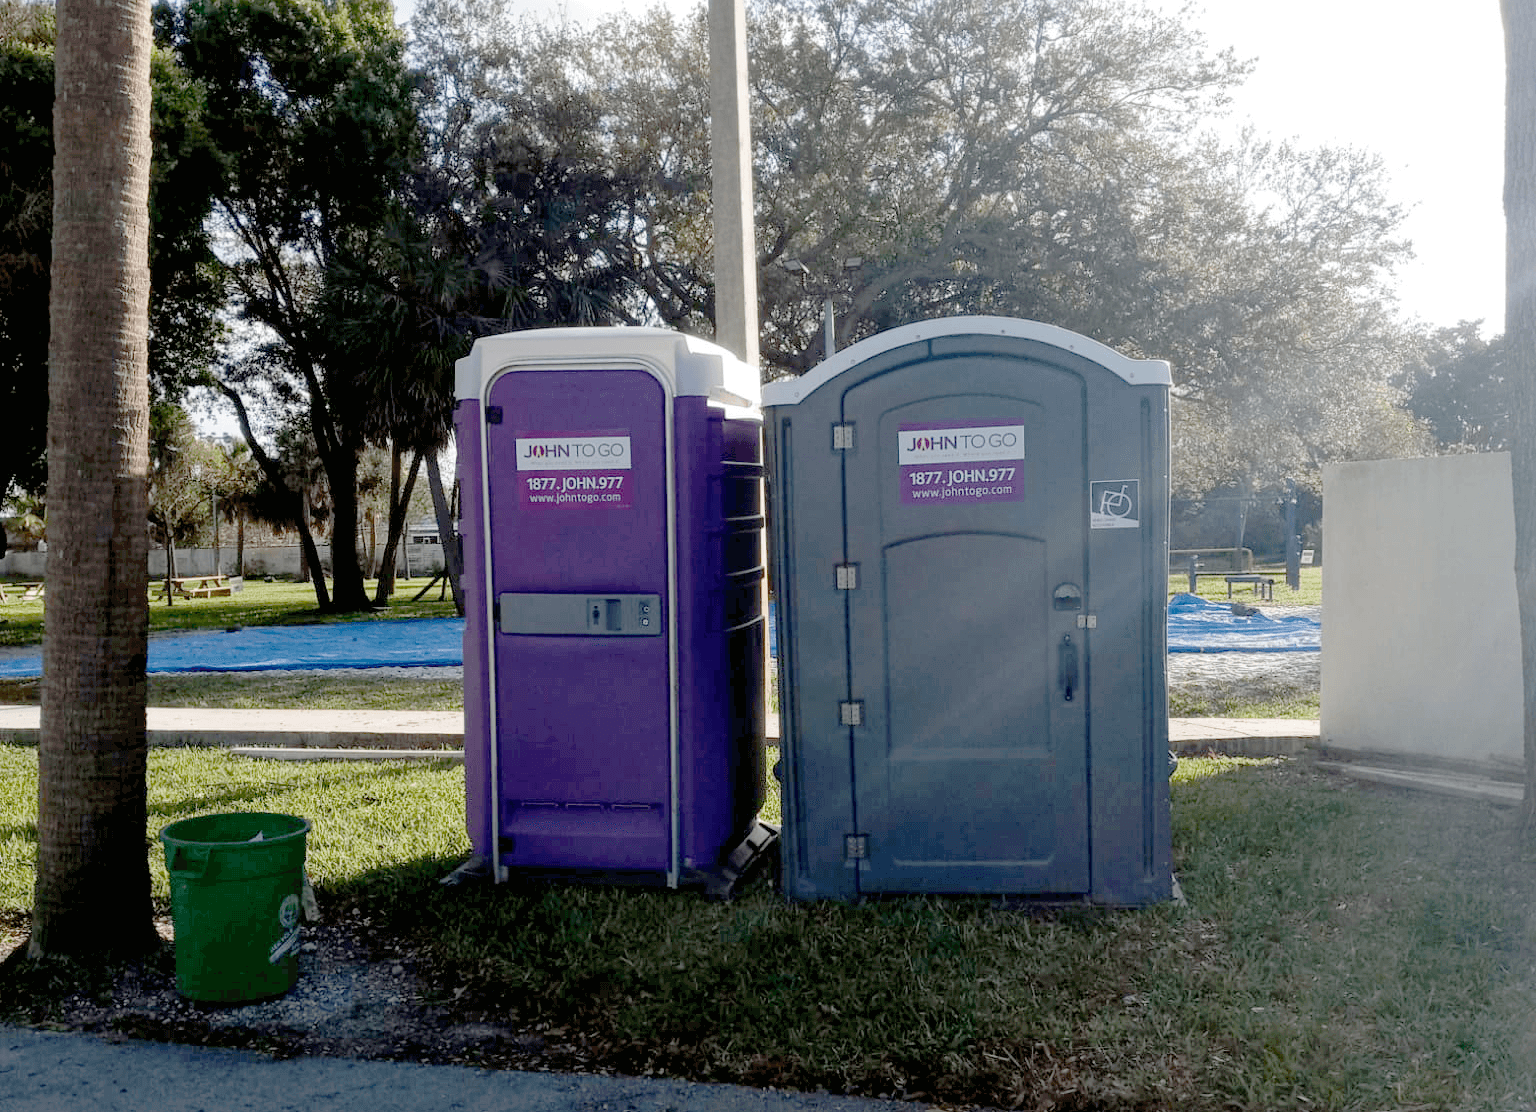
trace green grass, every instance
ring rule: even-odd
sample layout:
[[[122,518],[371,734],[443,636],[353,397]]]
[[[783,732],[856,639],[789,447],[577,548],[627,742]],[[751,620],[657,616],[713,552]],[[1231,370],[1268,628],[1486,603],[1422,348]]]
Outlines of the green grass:
[[[236,811],[268,811],[300,815],[314,823],[308,840],[307,869],[314,884],[336,897],[387,899],[390,892],[427,882],[469,851],[463,816],[463,765],[450,761],[291,763],[240,758],[219,750],[155,747],[149,754],[148,790],[150,858],[154,898],[164,910],[169,888],[157,831],[173,821],[203,814]],[[36,748],[0,744],[0,914],[14,915],[31,904],[37,833]]]
[[[149,677],[148,705],[159,707],[187,707],[295,709],[385,709],[460,711],[463,705],[463,680],[393,676],[388,678],[316,672],[265,674],[258,679],[233,673],[195,674],[157,674]]]
[[[270,582],[247,578],[243,589],[229,596],[190,600],[179,599],[169,606],[163,600],[150,602],[149,625],[151,633],[175,630],[225,629],[234,626],[257,626],[328,621],[394,619],[420,617],[445,617],[454,615],[452,599],[439,600],[437,587],[417,603],[412,599],[428,582],[427,578],[397,580],[396,591],[385,611],[365,615],[323,616],[317,610],[313,586],[284,580]],[[0,603],[0,645],[23,645],[41,643],[46,598],[22,602]],[[371,598],[374,582],[366,584]]]
[[[1008,909],[986,898],[890,898],[858,906],[786,904],[762,878],[728,906],[685,893],[516,881],[443,888],[434,883],[463,853],[461,770],[446,767],[280,766],[187,749],[152,755],[151,826],[203,810],[277,809],[315,820],[310,867],[324,907],[354,901],[384,936],[405,937],[428,964],[425,980],[454,1021],[492,1022],[543,1037],[549,1068],[593,1068],[1002,1106],[1111,1109],[1520,1109],[1536,1095],[1536,858],[1505,812],[1469,802],[1364,789],[1314,773],[1302,762],[1183,759],[1174,782],[1174,859],[1190,904],[1132,911]],[[19,909],[28,901],[32,750],[0,746],[0,907]]]
[[[1316,720],[1320,718],[1320,693],[1315,691],[1310,694],[1275,700],[1246,698],[1240,691],[1227,692],[1217,696],[1170,690],[1168,697],[1170,718],[1192,718],[1201,717],[1287,719]]]
[[[1309,566],[1300,568],[1300,590],[1292,591],[1286,583],[1284,565],[1261,565],[1253,569],[1255,573],[1274,577],[1273,605],[1320,605],[1322,601],[1322,566]],[[1222,573],[1200,573],[1198,596],[1225,603],[1231,601],[1263,606],[1265,601],[1255,597],[1249,585],[1233,584],[1232,595],[1228,599],[1228,588]],[[1169,595],[1188,592],[1188,575],[1182,571],[1169,575]]]

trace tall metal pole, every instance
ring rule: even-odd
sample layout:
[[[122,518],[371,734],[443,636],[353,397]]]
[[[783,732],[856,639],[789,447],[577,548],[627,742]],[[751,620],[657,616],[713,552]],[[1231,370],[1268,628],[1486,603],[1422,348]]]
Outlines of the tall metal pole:
[[[709,0],[712,183],[715,278],[715,319],[716,341],[754,367],[759,363],[758,320],[751,145],[748,104],[745,0]]]
[[[1301,544],[1297,521],[1298,513],[1296,485],[1294,479],[1288,479],[1285,492],[1286,568],[1287,584],[1293,592],[1300,589],[1300,574]]]

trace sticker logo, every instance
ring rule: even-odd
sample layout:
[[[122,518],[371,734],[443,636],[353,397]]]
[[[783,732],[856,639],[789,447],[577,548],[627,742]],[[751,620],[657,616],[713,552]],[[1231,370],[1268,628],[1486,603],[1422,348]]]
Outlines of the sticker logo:
[[[903,504],[1016,502],[1024,500],[1025,425],[973,421],[934,425],[902,424],[898,431],[898,458]]]
[[[632,465],[631,439],[627,430],[608,432],[533,435],[515,438],[515,455],[520,504],[529,508],[577,508],[588,507],[627,508],[631,507]]]
[[[901,426],[899,431],[898,462],[902,466],[977,462],[1003,460],[1018,460],[1024,458],[1024,425],[1005,425]]]
[[[631,466],[630,437],[626,434],[609,436],[584,435],[516,438],[516,466],[519,471],[540,471],[629,470]]]
[[[1134,529],[1140,527],[1139,479],[1095,481],[1090,482],[1090,528],[1095,529]]]
[[[289,893],[281,902],[278,912],[278,919],[285,933],[269,950],[269,963],[275,964],[296,949],[299,945],[300,935],[299,919],[301,907],[298,895]]]

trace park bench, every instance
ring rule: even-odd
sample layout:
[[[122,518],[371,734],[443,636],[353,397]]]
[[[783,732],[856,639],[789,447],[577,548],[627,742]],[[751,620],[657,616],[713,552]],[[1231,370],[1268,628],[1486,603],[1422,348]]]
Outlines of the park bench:
[[[1225,576],[1228,589],[1228,598],[1232,597],[1234,583],[1244,583],[1251,584],[1253,593],[1262,598],[1268,600],[1273,600],[1273,586],[1275,581],[1273,577],[1256,574],[1237,574]]]

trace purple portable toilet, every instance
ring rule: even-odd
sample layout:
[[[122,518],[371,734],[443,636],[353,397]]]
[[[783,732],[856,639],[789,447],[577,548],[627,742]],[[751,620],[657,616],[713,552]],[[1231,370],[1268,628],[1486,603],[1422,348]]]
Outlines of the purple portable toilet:
[[[758,372],[718,346],[668,330],[647,328],[560,328],[483,337],[457,366],[456,434],[463,503],[467,826],[476,852],[502,880],[509,870],[612,874],[673,885],[718,877],[739,845],[763,840],[755,818],[763,800],[765,631],[761,435]]]

